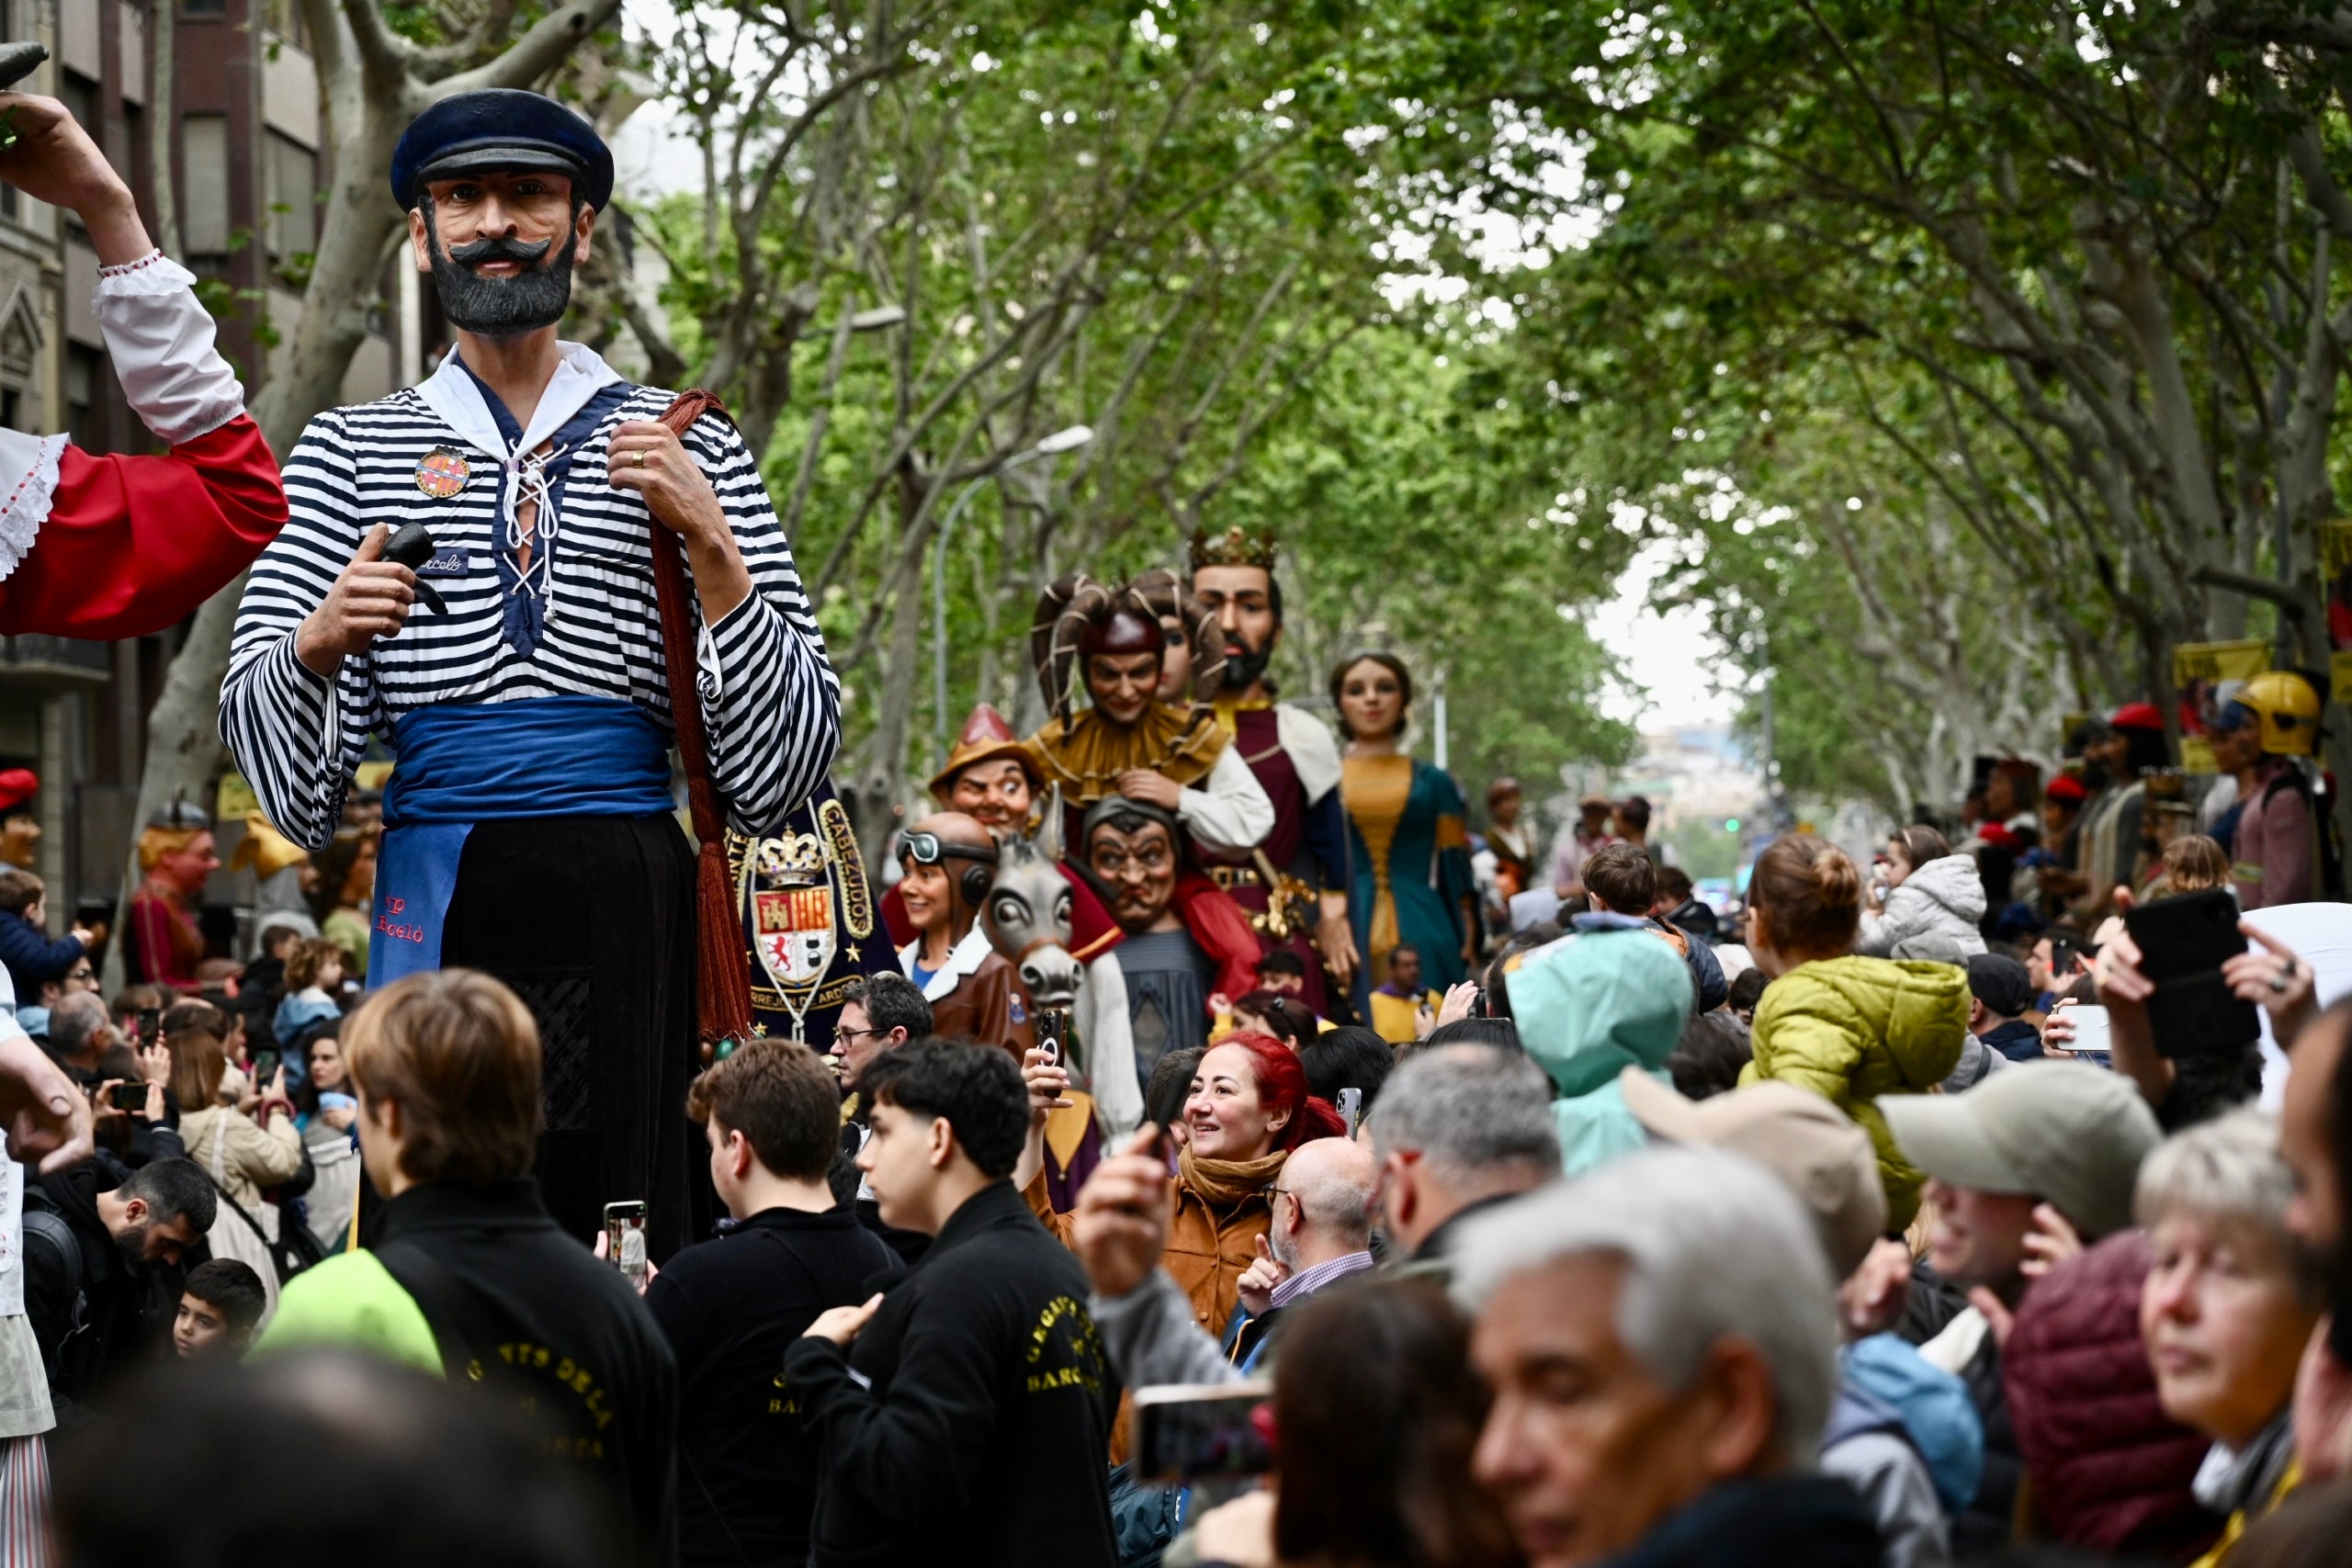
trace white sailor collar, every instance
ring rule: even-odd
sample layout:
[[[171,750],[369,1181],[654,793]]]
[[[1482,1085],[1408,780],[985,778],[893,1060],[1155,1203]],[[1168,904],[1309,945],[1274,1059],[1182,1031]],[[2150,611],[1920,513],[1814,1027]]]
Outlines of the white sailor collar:
[[[623,379],[592,349],[577,343],[559,342],[560,363],[524,431],[518,450],[510,451],[477,383],[454,349],[416,389],[444,422],[469,445],[503,460],[533,452],[574,416],[600,389]]]
[[[933,974],[922,990],[926,1001],[937,1002],[951,995],[962,979],[975,973],[994,950],[982,922],[977,919],[968,933],[951,951],[944,964]],[[898,952],[903,974],[910,980],[922,945],[921,935]]]

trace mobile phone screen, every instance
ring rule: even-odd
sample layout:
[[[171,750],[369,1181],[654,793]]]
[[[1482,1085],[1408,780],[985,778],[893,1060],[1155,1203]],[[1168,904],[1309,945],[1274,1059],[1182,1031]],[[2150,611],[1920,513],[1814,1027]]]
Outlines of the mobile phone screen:
[[[647,1267],[646,1228],[648,1205],[641,1200],[609,1202],[605,1209],[607,1263],[632,1280],[644,1279]]]
[[[1135,1400],[1137,1478],[1160,1483],[1245,1478],[1267,1472],[1272,1460],[1272,1448],[1255,1418],[1256,1410],[1272,1396],[1271,1383],[1256,1381],[1230,1385],[1162,1385],[1137,1390]]]

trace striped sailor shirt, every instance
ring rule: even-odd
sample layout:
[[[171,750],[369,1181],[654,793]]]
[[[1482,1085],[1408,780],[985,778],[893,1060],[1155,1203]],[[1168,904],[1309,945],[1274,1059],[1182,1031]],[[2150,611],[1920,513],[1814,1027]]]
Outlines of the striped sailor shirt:
[[[545,594],[540,636],[526,653],[506,633],[505,596],[530,587],[502,582],[499,563],[518,496],[541,493],[533,453],[618,377],[590,349],[565,343],[560,367],[512,452],[477,385],[452,354],[421,387],[315,417],[283,466],[290,521],[255,564],[239,608],[220,711],[220,730],[272,823],[291,840],[316,850],[334,835],[347,788],[371,733],[390,739],[395,721],[421,707],[583,694],[628,700],[668,725],[670,702],[651,569],[650,513],[638,495],[605,483],[605,452],[615,425],[659,417],[672,394],[632,388],[580,444],[558,494],[539,505],[531,583]],[[754,586],[744,602],[697,633],[698,682],[715,780],[738,829],[768,832],[823,779],[838,748],[840,690],[785,537],[751,453],[728,422],[706,415],[683,438],[726,511]],[[295,658],[295,634],[378,523],[396,529],[414,521],[431,528],[437,554],[419,574],[446,599],[446,615],[417,603],[401,633],[346,660],[331,682]]]

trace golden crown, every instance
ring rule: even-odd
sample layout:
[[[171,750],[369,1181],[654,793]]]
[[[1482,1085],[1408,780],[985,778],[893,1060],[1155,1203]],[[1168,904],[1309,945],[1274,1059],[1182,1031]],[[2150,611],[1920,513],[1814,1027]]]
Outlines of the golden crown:
[[[1194,534],[1190,546],[1190,566],[1194,570],[1210,566],[1259,568],[1271,573],[1274,568],[1280,542],[1271,530],[1253,531],[1236,525],[1216,533],[1204,528]]]

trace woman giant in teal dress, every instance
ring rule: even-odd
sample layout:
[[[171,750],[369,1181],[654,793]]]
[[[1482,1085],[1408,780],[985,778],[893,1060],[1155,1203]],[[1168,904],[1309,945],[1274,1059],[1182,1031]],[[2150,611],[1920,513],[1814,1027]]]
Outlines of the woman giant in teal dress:
[[[1390,953],[1399,943],[1412,946],[1420,957],[1422,986],[1440,992],[1465,978],[1476,918],[1463,795],[1453,776],[1398,750],[1413,694],[1410,675],[1401,661],[1385,653],[1366,652],[1343,660],[1331,675],[1331,694],[1348,740],[1341,785],[1354,875],[1350,902],[1356,940],[1366,962],[1358,972],[1356,1000],[1361,1016],[1371,1017],[1370,991],[1387,982]]]

